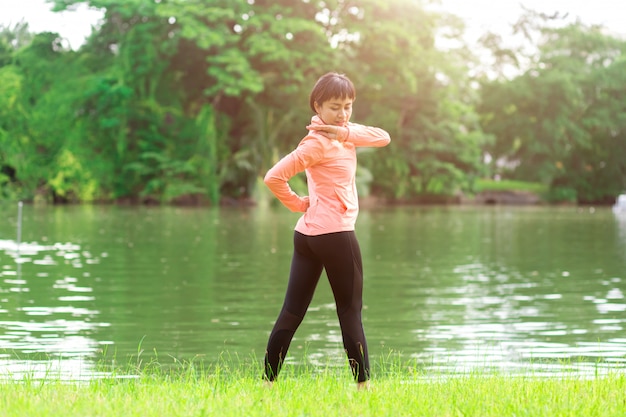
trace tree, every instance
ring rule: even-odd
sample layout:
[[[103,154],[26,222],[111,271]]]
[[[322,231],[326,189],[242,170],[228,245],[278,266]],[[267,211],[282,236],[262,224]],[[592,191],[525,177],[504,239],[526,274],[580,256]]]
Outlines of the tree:
[[[471,185],[471,178],[481,171],[481,147],[488,137],[481,132],[473,106],[476,94],[466,73],[471,55],[465,47],[441,51],[435,46],[436,33],[446,26],[452,38],[459,39],[461,26],[455,19],[426,12],[419,1],[408,0],[326,1],[171,0],[159,2],[148,0],[52,0],[56,10],[68,10],[80,2],[106,10],[102,22],[79,51],[69,51],[52,36],[46,42],[48,50],[33,43],[20,59],[39,56],[28,68],[15,61],[13,70],[6,70],[7,96],[20,97],[23,115],[11,100],[12,129],[24,126],[26,136],[43,150],[44,162],[32,157],[16,173],[29,188],[54,201],[122,200],[165,203],[208,199],[216,205],[222,197],[249,198],[261,174],[303,136],[310,113],[306,100],[311,84],[324,72],[335,70],[349,74],[359,89],[354,121],[383,126],[391,132],[394,143],[375,157],[364,152],[358,174],[371,180],[371,188],[392,198],[409,199],[424,195],[448,196]],[[11,150],[6,157],[20,154]]]
[[[343,61],[360,87],[356,117],[368,123],[387,127],[392,137],[392,145],[375,158],[363,158],[374,174],[378,191],[394,199],[412,199],[419,197],[439,198],[449,196],[470,186],[468,179],[481,171],[481,144],[488,139],[482,133],[472,104],[475,99],[467,72],[470,55],[460,40],[462,26],[458,20],[426,11],[419,2],[404,0],[390,2],[371,0],[357,3],[337,2],[343,13],[331,13],[330,16],[338,16],[334,36],[343,55]],[[436,35],[444,31],[463,46],[444,51],[437,48],[435,43]]]
[[[503,174],[519,179],[542,182],[551,186],[553,199],[573,199],[581,202],[610,201],[624,187],[626,180],[626,166],[617,152],[625,148],[623,112],[624,77],[623,72],[626,43],[603,33],[602,28],[576,23],[560,26],[545,23],[546,17],[531,14],[518,23],[528,33],[539,32],[539,53],[524,73],[511,80],[501,79],[484,81],[482,88],[482,103],[479,108],[483,116],[483,128],[497,138],[488,151],[506,170]]]
[[[56,119],[50,124],[51,113],[57,110],[56,106],[47,107],[47,94],[53,87],[55,75],[60,73],[63,66],[64,49],[58,35],[53,33],[42,33],[36,35],[30,44],[16,51],[12,57],[13,64],[2,68],[2,76],[5,90],[0,93],[0,100],[6,100],[7,117],[5,126],[0,128],[1,153],[5,171],[11,172],[13,186],[18,188],[18,196],[22,198],[33,197],[36,193],[45,194],[50,171],[53,167],[55,159],[64,145],[52,131],[56,129],[64,133],[63,124],[64,118]]]
[[[81,52],[110,65],[83,106],[85,116],[94,115],[105,125],[91,124],[93,132],[102,131],[107,135],[107,141],[92,135],[102,146],[109,146],[104,155],[116,155],[113,171],[124,173],[113,191],[114,196],[172,194],[164,191],[168,184],[194,172],[196,181],[176,186],[182,192],[189,193],[197,185],[216,203],[222,191],[235,196],[242,188],[247,194],[259,171],[259,167],[268,165],[278,152],[277,134],[295,114],[287,98],[299,91],[304,75],[317,65],[311,58],[316,55],[314,39],[320,46],[322,38],[319,26],[306,19],[315,16],[304,1],[301,8],[271,3],[239,1],[170,2],[93,0],[89,5],[106,8],[105,20],[98,33]],[[82,1],[56,1],[57,9],[62,10]],[[169,117],[174,129],[164,129],[164,116]],[[282,88],[274,89],[267,87],[278,80]]]
[[[93,72],[85,75],[87,88],[84,95],[76,105],[80,108],[79,123],[90,142],[91,156],[99,170],[97,177],[108,180],[100,184],[111,199],[139,199],[143,201],[171,202],[184,195],[210,194],[198,178],[194,160],[199,141],[212,139],[197,136],[199,129],[194,119],[200,110],[189,103],[179,82],[185,74],[174,66],[180,40],[175,21],[162,15],[162,9],[168,8],[166,4],[140,0],[131,2],[107,0],[87,2],[92,6],[106,9],[104,20],[99,30],[80,51]],[[56,1],[56,10],[63,10],[82,1]],[[214,194],[209,195],[214,198],[220,198]]]

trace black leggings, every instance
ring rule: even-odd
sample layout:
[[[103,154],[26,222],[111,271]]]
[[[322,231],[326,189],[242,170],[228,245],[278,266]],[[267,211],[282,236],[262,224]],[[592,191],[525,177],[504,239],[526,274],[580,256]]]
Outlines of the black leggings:
[[[265,359],[265,377],[272,382],[277,377],[295,332],[305,316],[323,269],[325,269],[335,298],[337,313],[342,331],[343,343],[355,379],[360,383],[369,379],[369,363],[367,347],[361,319],[363,283],[362,262],[360,248],[354,231],[347,231],[314,236],[308,236],[295,231],[294,238],[294,250],[288,286],[283,306],[269,338]]]

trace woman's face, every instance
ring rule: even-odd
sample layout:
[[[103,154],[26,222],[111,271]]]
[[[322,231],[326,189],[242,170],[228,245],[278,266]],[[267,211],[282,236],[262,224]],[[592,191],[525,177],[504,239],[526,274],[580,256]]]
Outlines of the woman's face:
[[[324,102],[320,106],[318,103],[314,103],[315,109],[318,115],[325,124],[332,125],[343,126],[348,123],[352,112],[353,99],[349,98],[334,98]]]

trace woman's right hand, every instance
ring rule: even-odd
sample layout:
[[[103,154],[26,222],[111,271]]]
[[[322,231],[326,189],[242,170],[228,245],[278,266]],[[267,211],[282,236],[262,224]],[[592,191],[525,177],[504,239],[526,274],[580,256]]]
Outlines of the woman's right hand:
[[[302,204],[302,208],[303,206],[302,212],[306,212],[308,209],[310,205],[310,201],[309,196],[305,196],[301,198]]]

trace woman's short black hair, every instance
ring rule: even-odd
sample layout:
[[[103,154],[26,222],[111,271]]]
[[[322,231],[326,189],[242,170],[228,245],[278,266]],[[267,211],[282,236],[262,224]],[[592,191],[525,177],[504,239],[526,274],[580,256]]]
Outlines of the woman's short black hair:
[[[348,98],[354,100],[356,97],[356,93],[355,88],[351,80],[345,75],[334,72],[330,72],[320,77],[318,80],[312,90],[310,96],[310,106],[314,113],[316,112],[315,107],[315,103],[320,105],[329,100],[336,98],[343,99]]]

